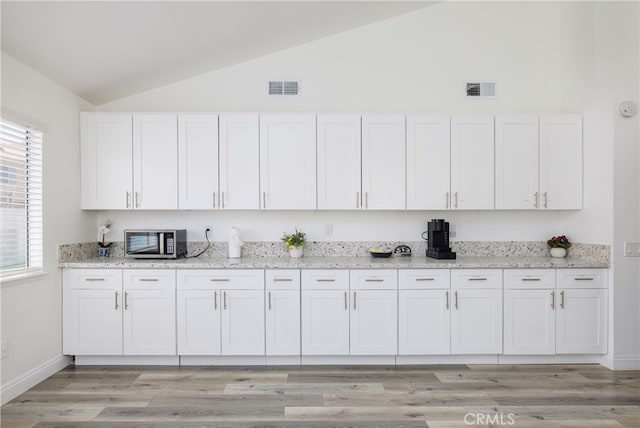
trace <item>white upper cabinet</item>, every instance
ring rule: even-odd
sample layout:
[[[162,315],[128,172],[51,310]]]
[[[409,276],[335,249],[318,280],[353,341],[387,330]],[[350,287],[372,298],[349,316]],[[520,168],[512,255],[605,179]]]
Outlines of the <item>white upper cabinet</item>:
[[[408,115],[407,120],[407,142],[406,165],[407,187],[407,209],[424,210],[432,209],[437,210],[449,209],[450,205],[450,117],[443,115]]]
[[[361,115],[317,115],[317,149],[318,175],[317,179],[318,201],[318,209],[336,210],[349,209],[360,209],[361,202]]]
[[[405,135],[405,116],[397,114],[391,115],[368,115],[362,117],[362,185],[364,194],[363,205],[365,209],[376,210],[400,210],[406,208]]]
[[[133,167],[134,199],[133,204],[136,209],[178,209],[177,136],[177,118],[175,114],[134,114],[133,119]],[[115,173],[119,173],[126,167],[123,163]]]
[[[540,115],[540,177],[541,207],[549,209],[581,209],[583,192],[582,117],[578,114]]]
[[[259,119],[257,114],[224,114],[219,116],[219,169],[220,179],[218,208],[239,210],[248,209],[259,209],[260,198],[259,194],[260,188],[260,178]]]
[[[261,208],[271,210],[312,210],[316,208],[316,119],[314,114],[295,114],[285,115],[276,114],[260,116],[260,176]]]
[[[190,114],[178,116],[178,161],[179,201],[178,205],[180,209],[212,209],[218,207],[218,116],[214,114]]]
[[[538,207],[538,117],[534,115],[503,115],[496,116],[495,131],[495,156],[496,162],[495,173],[496,187],[495,185],[496,209],[534,209]]]
[[[462,115],[451,117],[451,177],[452,209],[494,209],[494,117],[490,115]]]
[[[83,112],[81,116],[81,175],[82,201],[81,205],[83,209],[131,209],[132,185],[132,114],[97,114]]]

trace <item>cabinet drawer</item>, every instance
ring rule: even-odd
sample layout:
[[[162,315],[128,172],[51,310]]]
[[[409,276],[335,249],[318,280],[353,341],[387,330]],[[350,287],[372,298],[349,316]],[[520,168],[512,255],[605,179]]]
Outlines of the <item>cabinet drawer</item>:
[[[606,269],[556,269],[556,282],[557,288],[607,288],[607,273]]]
[[[399,289],[450,289],[450,269],[402,269],[398,271]]]
[[[113,289],[115,288],[120,289],[122,285],[122,269],[64,269],[63,278],[65,286],[71,289]]]
[[[374,269],[371,270],[368,269],[364,270],[350,270],[350,288],[353,290],[363,289],[390,290],[397,290],[398,281],[397,270],[393,269],[386,269],[382,270]]]
[[[265,280],[266,288],[270,290],[276,290],[280,289],[285,290],[298,290],[300,287],[300,271],[296,269],[294,270],[266,270],[265,275]]]
[[[302,270],[302,289],[317,290],[349,290],[349,270]]]
[[[126,290],[170,290],[175,289],[175,280],[176,271],[172,269],[125,269],[123,272],[123,285]]]
[[[504,289],[551,289],[555,288],[555,269],[506,269],[503,271]]]
[[[241,289],[245,290],[256,289],[264,289],[264,270],[228,269],[216,269],[210,270],[208,269],[204,270],[177,270],[177,288],[182,290],[213,289]]]
[[[489,289],[502,288],[502,269],[451,269],[451,284],[452,288],[457,288],[461,289],[465,288],[472,289]]]

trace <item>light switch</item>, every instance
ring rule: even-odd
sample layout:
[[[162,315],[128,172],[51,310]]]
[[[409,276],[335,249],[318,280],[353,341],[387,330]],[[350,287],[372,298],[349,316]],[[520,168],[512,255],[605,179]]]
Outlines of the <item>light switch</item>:
[[[640,242],[625,242],[625,248],[624,255],[628,257],[640,257]]]

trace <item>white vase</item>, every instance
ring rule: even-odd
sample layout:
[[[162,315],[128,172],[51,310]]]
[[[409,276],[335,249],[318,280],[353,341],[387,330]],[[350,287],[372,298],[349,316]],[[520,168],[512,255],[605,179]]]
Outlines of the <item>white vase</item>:
[[[302,246],[298,247],[290,247],[289,252],[291,258],[299,258],[303,257],[304,251],[304,247]]]
[[[550,252],[552,257],[558,258],[562,258],[566,256],[567,252],[565,248],[555,247],[557,248],[551,248]]]

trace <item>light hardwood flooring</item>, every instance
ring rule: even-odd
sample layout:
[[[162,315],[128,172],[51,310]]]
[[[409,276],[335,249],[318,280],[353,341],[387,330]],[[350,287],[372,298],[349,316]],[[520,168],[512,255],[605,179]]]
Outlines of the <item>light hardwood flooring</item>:
[[[171,427],[297,427],[304,428],[319,427],[395,428],[424,427],[440,428],[482,426],[606,428],[611,427],[640,427],[640,371],[614,372],[597,365],[456,365],[452,366],[414,366],[398,367],[360,366],[239,368],[233,367],[68,367],[2,407],[1,428],[52,427],[132,428]]]

